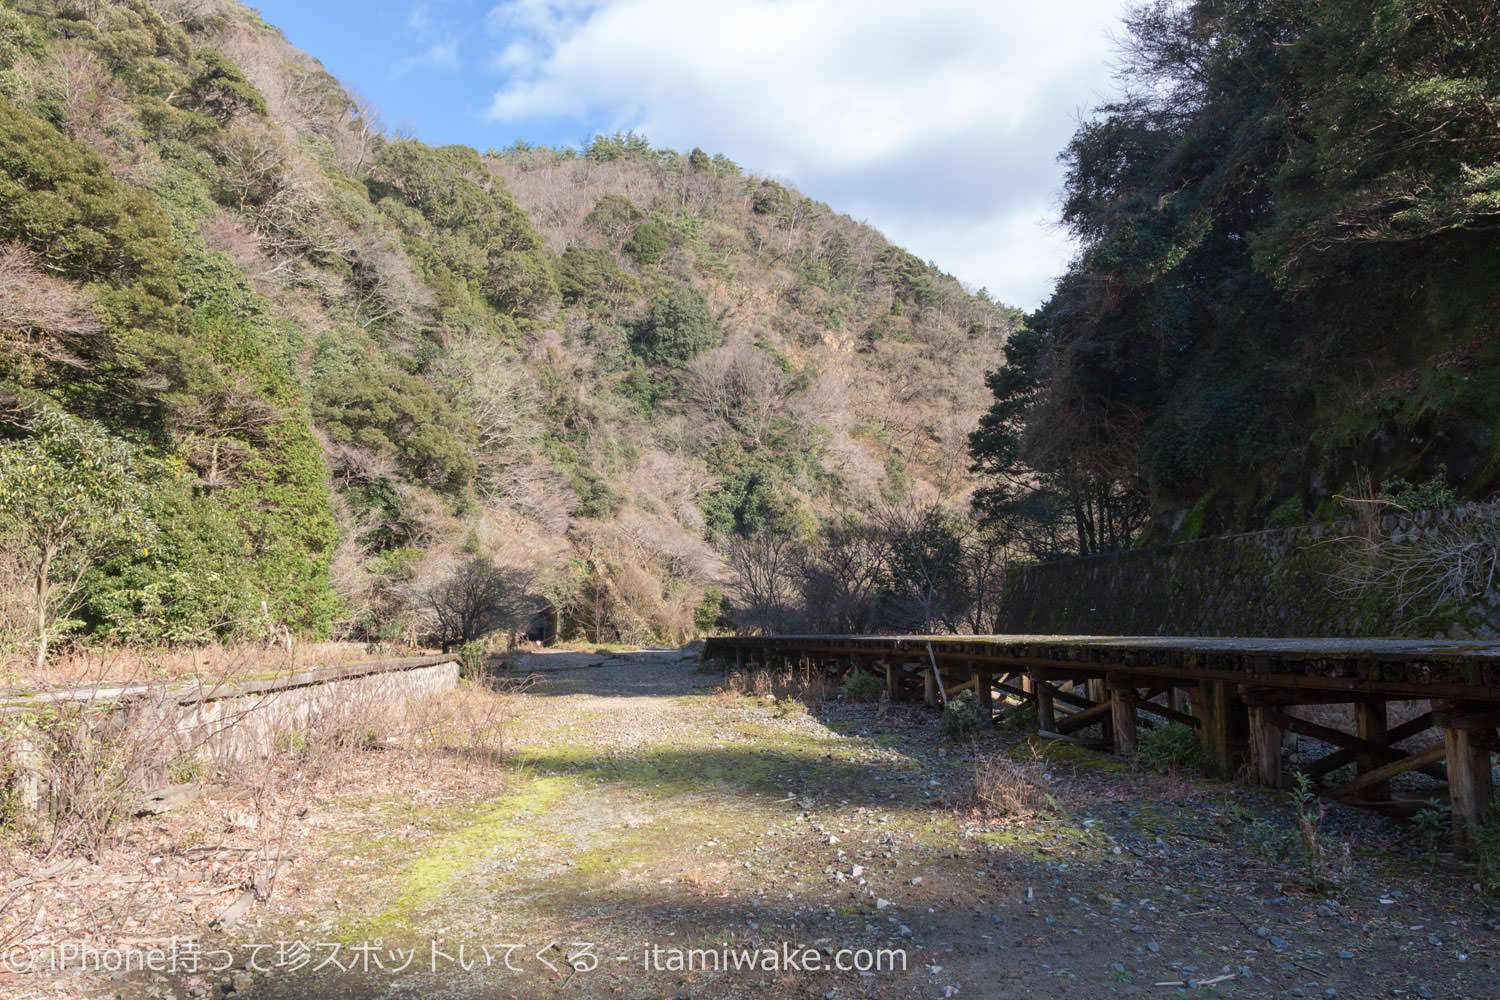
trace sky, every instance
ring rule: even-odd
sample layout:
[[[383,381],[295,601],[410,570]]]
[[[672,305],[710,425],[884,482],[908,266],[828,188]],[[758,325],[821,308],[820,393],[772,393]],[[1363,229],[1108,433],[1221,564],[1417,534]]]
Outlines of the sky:
[[[382,109],[388,128],[402,128],[431,144],[463,143],[484,150],[524,142],[578,146],[596,133],[634,130],[659,147],[721,153],[748,170],[790,183],[807,195],[880,230],[887,238],[1002,302],[1030,310],[1046,299],[1074,250],[1058,220],[1063,174],[1058,157],[1080,120],[1112,93],[1111,72],[1127,0],[397,0],[264,0],[257,8],[295,44]]]

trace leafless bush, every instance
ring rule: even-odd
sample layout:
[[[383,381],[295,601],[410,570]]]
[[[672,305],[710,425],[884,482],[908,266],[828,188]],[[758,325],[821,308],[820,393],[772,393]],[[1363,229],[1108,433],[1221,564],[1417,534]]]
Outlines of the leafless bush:
[[[767,432],[786,411],[785,403],[790,393],[791,379],[774,364],[765,352],[744,346],[724,346],[704,353],[693,359],[680,381],[684,395],[713,421],[718,421],[740,433],[756,447],[761,445]]]
[[[986,818],[1015,821],[1028,819],[1047,807],[1048,802],[1039,765],[1032,763],[1024,763],[1000,754],[979,754],[974,758],[970,802],[971,807]]]
[[[181,751],[174,737],[171,714],[149,699],[138,698],[128,710],[117,702],[117,686],[82,688],[76,697],[54,700],[0,718],[0,742],[10,749],[3,763],[7,772],[7,808],[0,817],[0,836],[10,833],[26,836],[44,860],[59,853],[97,859],[108,845],[117,826],[138,804],[142,791],[157,775],[166,776],[177,762]]]
[[[1435,615],[1452,616],[1495,594],[1500,575],[1500,501],[1450,509],[1421,522],[1397,504],[1377,494],[1365,479],[1354,495],[1344,498],[1355,513],[1351,530],[1333,540],[1336,555],[1330,579],[1335,594],[1356,599],[1373,595],[1387,604],[1394,628],[1406,630]]]
[[[433,640],[445,650],[496,631],[516,631],[523,628],[538,608],[534,576],[523,568],[497,566],[485,558],[476,556],[461,561],[447,574],[417,594],[418,602],[428,611]]]
[[[737,620],[742,627],[764,634],[783,631],[796,612],[796,582],[793,575],[795,544],[789,535],[768,529],[749,536],[734,535],[728,539],[727,546],[734,575],[732,594]]]
[[[789,699],[811,703],[830,699],[838,694],[838,686],[833,677],[826,672],[805,665],[800,667],[783,667],[753,666],[743,671],[734,671],[719,685],[718,692],[730,696],[745,695],[778,701]]]

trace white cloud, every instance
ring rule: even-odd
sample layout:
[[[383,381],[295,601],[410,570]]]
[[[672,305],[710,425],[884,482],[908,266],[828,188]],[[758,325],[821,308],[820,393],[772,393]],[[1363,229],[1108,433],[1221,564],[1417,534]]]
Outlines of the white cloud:
[[[1066,240],[1050,225],[1062,176],[1055,160],[1081,113],[1097,102],[1108,87],[1109,34],[1116,31],[1126,0],[1053,0],[1049,3],[853,0],[509,0],[491,9],[484,24],[493,46],[489,67],[503,78],[488,111],[489,121],[519,127],[562,118],[604,130],[634,128],[659,145],[722,152],[749,168],[784,177],[836,209],[866,219],[912,251],[1010,303],[1031,307],[1043,298],[1069,257]]]
[[[400,60],[392,70],[393,75],[400,76],[417,69],[424,68],[448,71],[457,71],[463,67],[463,61],[460,55],[458,42],[452,40],[431,44],[419,54]]]

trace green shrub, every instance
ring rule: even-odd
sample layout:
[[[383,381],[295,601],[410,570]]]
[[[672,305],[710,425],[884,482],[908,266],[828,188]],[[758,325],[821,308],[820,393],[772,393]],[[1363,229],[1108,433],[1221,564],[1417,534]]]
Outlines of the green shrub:
[[[1023,701],[1004,704],[997,719],[999,725],[1004,728],[1020,731],[1035,731],[1037,727],[1037,717],[1035,709],[1030,702]]]
[[[646,216],[624,196],[609,193],[599,200],[584,221],[585,225],[589,226],[607,238],[618,241],[625,238],[635,225]]]
[[[484,674],[488,656],[488,647],[484,640],[471,640],[463,644],[460,649],[461,667],[460,665],[461,676],[467,678],[477,678]]]
[[[949,699],[942,716],[940,728],[944,736],[955,742],[968,742],[992,725],[991,713],[981,704],[973,691],[964,691]]]
[[[866,702],[878,700],[885,687],[884,680],[872,673],[861,671],[857,671],[846,680],[841,688],[841,696],[848,701],[855,701]]]
[[[1487,823],[1469,826],[1469,841],[1478,870],[1479,885],[1484,894],[1492,897],[1500,897],[1500,809],[1493,809]]]
[[[668,246],[666,231],[655,222],[646,222],[637,228],[632,236],[622,247],[622,252],[642,266],[649,266],[656,263],[664,254]]]
[[[1143,766],[1162,773],[1182,772],[1199,774],[1204,768],[1204,758],[1195,733],[1191,727],[1180,723],[1171,723],[1148,730],[1139,738],[1138,757]]]
[[[710,305],[702,292],[689,286],[678,285],[656,295],[651,302],[650,316],[643,326],[638,329],[633,347],[649,363],[684,369],[693,357],[722,343],[723,333]]]
[[[557,268],[558,285],[564,302],[568,304],[580,304],[590,310],[610,309],[624,304],[640,295],[641,289],[638,281],[619,267],[613,253],[606,249],[580,244],[573,244],[566,249],[559,260]]]
[[[456,494],[468,489],[478,469],[472,454],[475,433],[472,422],[457,412],[421,377],[396,371],[367,368],[349,374],[326,377],[320,381],[312,403],[312,416],[333,440],[352,444],[392,457],[415,479],[434,489]]]
[[[1439,465],[1436,474],[1424,482],[1414,484],[1398,477],[1390,477],[1383,482],[1380,490],[1382,499],[1412,512],[1449,508],[1459,503],[1455,490],[1447,484],[1447,471],[1445,465]]]
[[[711,585],[706,588],[702,599],[694,610],[694,629],[701,634],[711,632],[719,627],[725,611],[725,600],[723,592],[719,587]]]

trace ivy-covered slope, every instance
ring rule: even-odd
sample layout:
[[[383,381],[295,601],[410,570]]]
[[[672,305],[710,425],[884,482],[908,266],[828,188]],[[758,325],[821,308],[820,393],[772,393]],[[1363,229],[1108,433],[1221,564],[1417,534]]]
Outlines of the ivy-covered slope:
[[[1063,157],[1069,168],[1064,215],[1082,250],[1050,300],[1034,315],[994,387],[999,402],[976,441],[976,455],[996,475],[987,494],[994,516],[1033,523],[1071,505],[1088,516],[1054,520],[1118,522],[1133,530],[1154,514],[1152,537],[1193,537],[1327,516],[1340,508],[1337,496],[1389,480],[1427,484],[1478,500],[1500,489],[1500,359],[1495,327],[1500,291],[1500,139],[1494,127],[1500,99],[1500,19],[1493,4],[1351,0],[1162,2],[1140,6],[1126,22],[1120,96],[1081,125]],[[1132,532],[1079,532],[1070,547],[1087,551],[1128,542]]]
[[[53,580],[77,581],[53,631],[163,642],[282,632],[388,639],[429,629],[423,599],[460,567],[479,561],[519,573],[569,630],[598,639],[675,639],[711,620],[724,538],[766,526],[814,534],[828,518],[925,488],[964,497],[963,440],[985,402],[980,373],[995,362],[1014,316],[849,219],[719,157],[659,150],[634,135],[599,137],[586,149],[433,147],[384,135],[377,113],[247,9],[230,2],[29,0],[0,10],[0,447],[58,457],[105,440],[127,472],[86,485],[139,512],[141,532],[73,531],[52,565]],[[6,508],[4,623],[12,642],[24,634],[21,595],[39,565],[35,527],[58,510]]]

